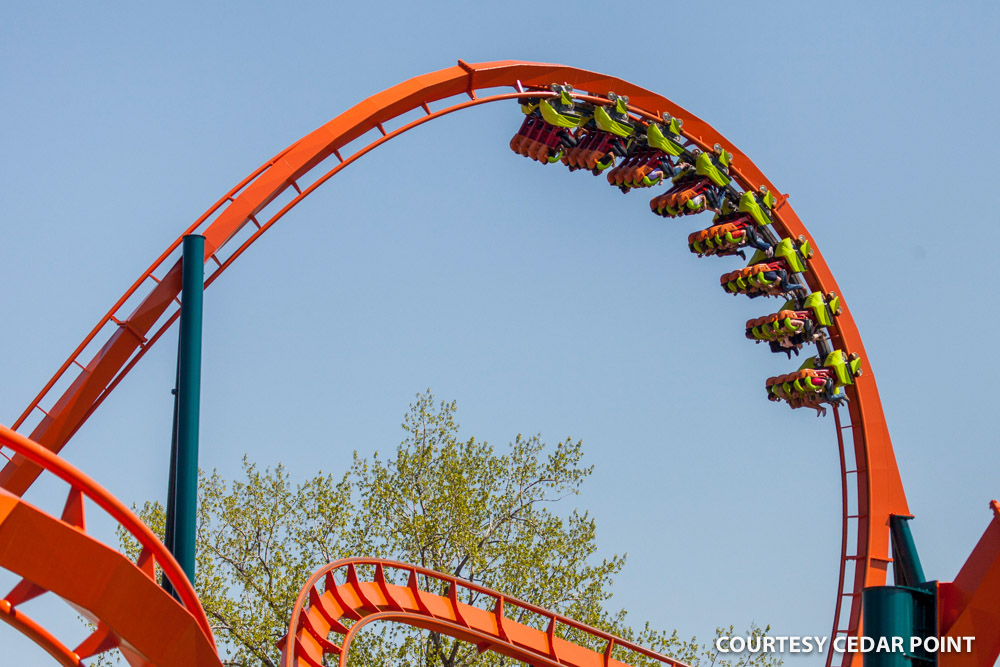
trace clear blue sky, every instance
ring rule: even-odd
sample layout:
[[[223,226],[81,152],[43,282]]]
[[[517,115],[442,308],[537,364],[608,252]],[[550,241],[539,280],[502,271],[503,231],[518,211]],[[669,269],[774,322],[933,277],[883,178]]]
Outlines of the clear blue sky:
[[[380,3],[89,3],[6,4],[0,11],[0,62],[3,238],[0,421],[9,425],[98,318],[177,235],[224,192],[274,153],[365,97],[406,78],[465,60],[523,59],[574,65],[608,73],[660,92],[707,120],[747,153],[790,198],[832,268],[860,327],[881,390],[927,574],[950,581],[991,518],[986,503],[1000,494],[992,380],[1000,371],[992,340],[997,327],[993,165],[997,154],[998,11],[994,3],[749,3],[673,4],[403,3]],[[595,472],[577,505],[597,515],[602,553],[629,553],[614,599],[633,619],[707,638],[717,624],[770,623],[779,634],[826,635],[830,630],[839,556],[840,487],[833,423],[765,401],[763,380],[795,365],[743,339],[742,322],[778,304],[725,297],[716,280],[734,261],[698,259],[686,251],[686,235],[708,219],[663,220],[649,214],[644,192],[623,196],[600,179],[524,160],[506,147],[521,118],[513,103],[481,108],[428,125],[368,156],[340,175],[268,233],[207,294],[201,464],[234,475],[244,451],[261,464],[285,463],[296,477],[343,469],[353,452],[391,451],[401,438],[400,420],[414,394],[429,387],[441,398],[458,399],[463,432],[501,445],[520,432],[582,439]],[[174,346],[166,340],[151,352],[67,447],[65,455],[128,503],[165,496]],[[4,626],[1,644],[14,665],[45,661],[32,644]],[[40,602],[28,612],[71,620],[74,613]],[[52,485],[35,491],[30,499],[53,507]]]

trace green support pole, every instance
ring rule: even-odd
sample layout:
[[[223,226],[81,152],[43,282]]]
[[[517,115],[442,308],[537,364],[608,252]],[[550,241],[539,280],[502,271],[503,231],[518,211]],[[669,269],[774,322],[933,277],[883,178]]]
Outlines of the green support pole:
[[[186,235],[183,240],[182,285],[177,383],[176,438],[174,509],[172,536],[173,553],[190,581],[195,581],[195,542],[197,506],[199,425],[204,273],[204,259],[205,237],[198,235]]]
[[[925,577],[909,525],[912,516],[890,515],[890,532],[892,539],[892,546],[894,583],[898,586],[916,586],[925,582]]]
[[[937,653],[929,653],[920,646],[911,651],[911,637],[919,637],[923,640],[937,635],[936,610],[936,584],[928,583],[916,588],[897,586],[881,586],[864,588],[862,593],[863,623],[863,636],[872,639],[876,650],[880,639],[884,639],[891,650],[893,638],[902,638],[902,645],[895,650],[872,651],[864,653],[862,659],[863,667],[932,667],[937,664]]]
[[[875,641],[876,651],[863,654],[863,667],[931,667],[937,664],[937,655],[921,648],[923,640],[937,635],[937,582],[925,582],[925,577],[908,523],[912,516],[891,515],[889,523],[891,537],[894,586],[878,586],[864,588],[862,593],[863,635]],[[894,638],[902,638],[902,648],[890,651],[877,651],[878,641],[882,640],[890,645]],[[911,638],[921,638],[921,642],[911,650]]]

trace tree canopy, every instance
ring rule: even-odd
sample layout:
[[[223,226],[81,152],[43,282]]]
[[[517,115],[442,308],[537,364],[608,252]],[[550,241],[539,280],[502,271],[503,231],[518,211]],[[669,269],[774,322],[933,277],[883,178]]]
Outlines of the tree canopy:
[[[550,446],[538,436],[517,436],[501,451],[485,441],[459,437],[455,402],[436,402],[430,391],[418,395],[402,422],[404,439],[390,456],[354,457],[349,469],[341,475],[319,473],[296,485],[281,464],[263,469],[244,457],[242,479],[227,481],[216,471],[200,477],[196,589],[212,622],[224,657],[233,665],[277,665],[276,641],[285,633],[291,608],[300,588],[313,571],[332,560],[360,555],[400,560],[466,579],[613,633],[692,664],[729,665],[711,647],[645,626],[637,630],[628,625],[626,612],[608,609],[614,576],[625,566],[625,556],[596,559],[596,524],[591,516],[560,502],[577,493],[593,469],[582,464],[582,442],[567,439]],[[511,665],[511,660],[435,633],[378,623],[364,630],[351,648],[350,665],[358,667],[378,667],[403,664],[436,667]],[[161,504],[148,501],[139,514],[162,535],[164,516]],[[766,666],[780,663],[774,657],[756,656],[738,664]],[[138,549],[123,536],[126,550]]]

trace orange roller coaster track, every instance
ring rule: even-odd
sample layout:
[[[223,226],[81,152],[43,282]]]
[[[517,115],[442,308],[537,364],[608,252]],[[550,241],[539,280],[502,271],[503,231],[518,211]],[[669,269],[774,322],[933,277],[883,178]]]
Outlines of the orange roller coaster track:
[[[550,667],[627,667],[629,654],[637,654],[674,667],[688,667],[682,663],[563,616],[461,579],[416,566],[383,559],[353,558],[334,562],[318,570],[302,588],[292,611],[288,633],[282,640],[282,667],[323,667],[325,656],[336,656],[340,667],[346,666],[351,641],[362,627],[374,621],[395,621],[442,633],[475,644],[480,651],[490,650],[530,665]],[[530,626],[514,618],[530,618],[545,628]],[[599,652],[578,643],[601,645]],[[365,579],[358,572],[364,567],[371,572]],[[329,640],[331,634],[340,636],[339,644]],[[566,633],[576,633],[572,641],[565,639]],[[343,583],[338,583],[336,574],[342,574]]]
[[[428,121],[471,106],[523,97],[527,89],[533,97],[551,97],[550,83],[572,84],[574,99],[607,105],[610,92],[628,97],[628,111],[634,118],[658,122],[666,114],[683,120],[683,137],[692,145],[707,151],[717,144],[733,155],[731,176],[748,193],[765,185],[772,194],[780,192],[740,150],[705,122],[664,97],[619,79],[567,66],[510,61],[470,64],[459,61],[458,66],[419,76],[370,97],[277,154],[232,189],[179,236],[108,311],[14,423],[15,430],[36,422],[30,438],[56,454],[179,315],[180,245],[184,234],[199,233],[206,237],[206,286],[210,286],[247,248],[297,204],[342,169],[381,144]],[[850,400],[846,415],[835,413],[841,463],[843,524],[840,571],[833,625],[833,635],[861,635],[861,589],[885,583],[890,554],[889,516],[909,513],[874,376],[868,372],[846,389]],[[39,462],[18,449],[0,472],[0,485],[16,497],[26,492],[40,472]],[[863,343],[847,306],[829,329],[832,347],[865,357]],[[783,237],[813,239],[783,195],[773,212],[775,230]],[[804,278],[811,290],[841,293],[820,252],[814,252]],[[345,156],[347,145],[372,132],[376,138]],[[423,115],[404,124],[398,119],[406,113],[423,111]],[[844,664],[860,664],[860,655],[845,654]],[[281,206],[276,199],[286,192],[295,193]],[[56,385],[69,387],[58,393]]]
[[[0,601],[0,618],[38,643],[62,665],[80,665],[81,660],[117,646],[132,664],[173,664],[206,665],[218,663],[209,622],[195,592],[174,558],[148,527],[125,506],[94,481],[56,455],[6,427],[0,426],[0,444],[69,484],[70,488],[61,518],[53,517],[29,504],[10,492],[0,489],[0,566],[24,578]],[[98,626],[72,651],[18,608],[22,603],[50,592],[73,604]],[[90,500],[121,525],[142,546],[136,564],[85,533],[84,499]],[[155,581],[156,564],[177,591],[179,603],[166,593]]]

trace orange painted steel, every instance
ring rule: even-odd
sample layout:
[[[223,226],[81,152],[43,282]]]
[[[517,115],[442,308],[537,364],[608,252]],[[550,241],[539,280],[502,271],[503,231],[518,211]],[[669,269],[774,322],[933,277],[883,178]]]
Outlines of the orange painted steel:
[[[80,657],[61,642],[44,628],[6,600],[0,600],[0,619],[33,641],[50,655],[57,662],[64,667],[80,667],[83,663]]]
[[[281,642],[283,667],[322,667],[326,655],[336,656],[341,667],[346,666],[351,640],[364,625],[376,621],[393,621],[441,633],[476,645],[480,651],[489,650],[527,664],[550,667],[627,667],[627,663],[612,656],[630,651],[675,667],[687,667],[686,664],[555,613],[467,581],[417,566],[384,559],[353,558],[333,562],[317,570],[302,588],[292,609],[288,632]],[[561,637],[562,630],[568,630],[603,645],[603,652],[597,652]],[[547,626],[544,631],[516,621],[508,615],[511,609],[532,615]],[[371,570],[372,576],[363,580],[359,572],[362,567]],[[403,575],[406,585],[395,583],[394,572]],[[344,583],[338,584],[334,575],[340,570],[344,575]],[[339,644],[329,639],[332,633],[343,638]],[[437,588],[444,594],[436,594],[427,588]],[[461,601],[476,599],[475,605]]]
[[[133,664],[182,665],[219,665],[209,622],[193,588],[174,559],[147,526],[116,498],[66,461],[14,431],[0,425],[0,443],[69,484],[70,490],[61,519],[51,516],[5,490],[0,490],[0,565],[23,578],[0,604],[0,616],[39,644],[63,664],[79,664],[79,660],[119,645]],[[19,604],[50,591],[77,607],[99,627],[72,652],[18,609]],[[96,504],[138,540],[142,548],[137,565],[85,533],[84,498]],[[168,595],[155,581],[155,567],[158,563],[177,593],[180,603]]]
[[[938,586],[938,623],[939,635],[951,637],[975,637],[971,651],[958,653],[940,653],[938,657],[940,667],[976,667],[993,664],[1000,655],[1000,551],[1000,502],[993,500],[990,504],[994,517],[953,582],[941,582]]]
[[[482,97],[478,94],[490,88],[530,88],[532,96],[545,96],[551,82],[567,83],[593,96],[579,97],[603,102],[608,91],[628,96],[630,109],[638,118],[659,119],[665,112],[684,121],[683,134],[703,150],[719,144],[733,155],[732,175],[748,191],[766,185],[771,192],[780,192],[746,156],[708,124],[666,98],[622,80],[567,66],[509,61],[469,65],[461,62],[458,66],[419,76],[368,98],[276,155],[234,188],[183,233],[202,233],[206,238],[207,286],[268,228],[319,185],[362,154],[402,132],[445,113],[476,104],[516,97],[515,93]],[[180,280],[179,238],[139,278],[78,347],[15,423],[17,429],[37,410],[44,415],[31,434],[34,440],[57,453],[176,317]],[[855,475],[858,510],[850,531],[844,516],[845,534],[851,534],[843,545],[834,632],[860,635],[860,593],[863,587],[884,584],[889,556],[888,516],[909,513],[873,374],[869,371],[847,390],[850,400],[849,411],[855,470],[841,470],[842,476]],[[20,496],[38,476],[38,468],[19,454],[0,471],[0,485]],[[847,304],[831,331],[834,346],[868,359]],[[817,245],[783,195],[774,213],[776,230],[785,237],[806,236],[816,249]],[[832,274],[817,250],[804,277],[812,290],[841,293]],[[366,132],[380,131],[381,137],[345,159],[339,151]],[[400,115],[423,108],[426,116],[389,133],[384,126]],[[266,222],[259,221],[275,200],[290,188],[298,193]],[[299,182],[327,160],[336,160],[335,166],[304,189]],[[457,96],[468,96],[467,101],[432,113],[428,105]],[[849,596],[851,603],[846,625],[840,626],[841,601]],[[51,396],[54,386],[63,379],[71,384],[60,396]],[[237,235],[249,224],[258,229],[241,242]],[[94,343],[102,346],[88,361],[83,353]],[[850,582],[845,577],[848,562],[856,566]],[[124,312],[125,304],[139,302],[132,312]]]

